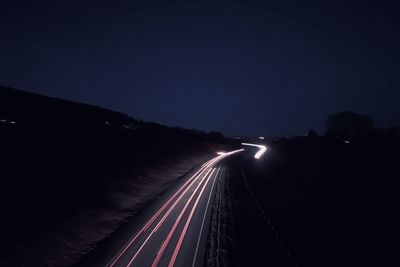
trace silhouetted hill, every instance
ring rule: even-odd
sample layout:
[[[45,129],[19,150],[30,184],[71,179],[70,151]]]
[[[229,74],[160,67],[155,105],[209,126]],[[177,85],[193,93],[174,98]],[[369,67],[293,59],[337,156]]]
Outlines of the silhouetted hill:
[[[119,202],[109,196],[117,192],[126,191],[127,185],[141,184],[140,190],[148,190],[153,184],[159,186],[154,192],[163,188],[161,185],[171,181],[174,172],[166,172],[164,177],[151,178],[148,174],[150,170],[157,170],[166,165],[173,171],[181,162],[186,161],[186,166],[192,165],[210,155],[228,142],[221,135],[213,133],[208,134],[194,130],[167,127],[154,123],[149,123],[134,119],[124,114],[97,107],[29,93],[9,88],[0,87],[0,158],[1,174],[0,207],[3,219],[0,226],[1,243],[0,266],[3,258],[15,258],[23,256],[32,261],[35,256],[38,265],[43,265],[44,256],[38,250],[41,245],[31,245],[38,240],[37,233],[46,236],[50,228],[54,236],[58,235],[55,225],[69,226],[67,222],[82,215],[83,211],[95,207],[109,208],[110,212],[119,212],[130,207],[119,208]],[[102,229],[105,234],[117,226],[115,222]],[[70,228],[70,236],[79,235],[78,229]],[[135,198],[138,187],[128,193]],[[144,200],[136,199],[132,208],[138,203],[145,204]],[[83,224],[79,226],[87,232],[92,230]],[[73,261],[77,257],[66,258],[64,263]],[[66,245],[61,241],[53,246]],[[21,253],[21,244],[25,244],[23,249]],[[123,215],[118,223],[123,221]],[[64,251],[62,255],[69,253]]]
[[[0,86],[0,118],[7,118],[11,120],[18,121],[27,125],[46,125],[50,123],[53,125],[60,124],[64,125],[67,124],[82,126],[103,125],[105,121],[113,122],[118,125],[129,123],[137,123],[138,121],[124,114],[108,110],[95,106],[68,101],[56,98],[53,98]]]

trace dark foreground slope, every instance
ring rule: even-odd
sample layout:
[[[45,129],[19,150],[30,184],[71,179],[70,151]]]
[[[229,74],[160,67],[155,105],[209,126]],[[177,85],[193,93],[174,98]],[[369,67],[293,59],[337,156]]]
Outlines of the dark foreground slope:
[[[397,266],[398,232],[398,219],[400,163],[400,135],[394,128],[390,130],[378,131],[348,140],[324,137],[284,139],[274,143],[270,143],[268,152],[261,161],[249,157],[243,162],[244,172],[249,184],[261,206],[266,218],[265,228],[273,229],[278,241],[283,242],[285,252],[289,252],[291,264],[299,266]],[[246,243],[242,248],[248,254],[265,246],[265,239]],[[264,214],[254,212],[254,218],[247,214],[247,220],[256,220]],[[238,192],[247,191],[245,186],[232,188]],[[266,254],[259,254],[261,262]],[[238,229],[246,233],[248,229]]]
[[[223,138],[217,134],[205,134],[197,131],[166,127],[156,124],[139,121],[123,114],[92,106],[27,93],[8,88],[0,87],[0,160],[1,176],[0,207],[2,214],[0,229],[0,265],[67,265],[72,263],[96,243],[117,228],[125,218],[144,205],[195,164],[199,163],[216,151],[221,146],[226,144]]]

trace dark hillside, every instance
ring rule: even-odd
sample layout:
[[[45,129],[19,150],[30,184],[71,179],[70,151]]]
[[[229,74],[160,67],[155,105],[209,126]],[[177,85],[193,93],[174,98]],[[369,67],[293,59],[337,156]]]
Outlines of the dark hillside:
[[[396,128],[385,130],[375,130],[367,134],[346,139],[331,137],[301,137],[290,139],[283,139],[269,144],[270,150],[262,161],[247,160],[245,166],[249,182],[259,200],[298,266],[391,266],[395,259],[397,245],[394,238],[398,233],[398,204],[400,200],[398,192],[400,172],[400,136]]]
[[[179,162],[192,160],[192,164],[214,153],[220,146],[227,144],[224,138],[218,135],[183,129],[166,127],[153,123],[142,122],[120,113],[88,105],[71,102],[0,87],[0,161],[1,177],[0,206],[2,213],[0,232],[2,237],[0,257],[10,257],[21,256],[21,251],[15,248],[23,244],[23,249],[28,251],[38,249],[33,245],[26,244],[38,231],[45,231],[60,222],[69,220],[86,209],[97,207],[106,207],[113,211],[117,210],[121,206],[109,196],[116,192],[126,190],[126,184],[146,183],[142,190],[152,185],[148,172],[165,165],[175,169]],[[116,227],[115,223],[106,226],[108,232]],[[35,256],[41,258],[40,253],[34,252]],[[129,191],[130,195],[135,196],[135,191]],[[121,210],[130,209],[128,205]],[[154,184],[163,182],[154,180]],[[175,177],[164,177],[170,179]]]

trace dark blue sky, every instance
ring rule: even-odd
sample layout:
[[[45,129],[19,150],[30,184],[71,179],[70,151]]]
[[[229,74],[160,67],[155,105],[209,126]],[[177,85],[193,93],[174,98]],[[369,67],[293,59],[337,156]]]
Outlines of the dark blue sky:
[[[126,113],[140,119],[191,128],[221,131],[228,135],[245,134],[303,134],[311,128],[323,131],[326,115],[347,109],[373,116],[379,126],[400,125],[400,51],[398,9],[388,1],[252,1],[191,1],[160,2],[152,1],[98,1],[14,1],[10,4],[0,4],[0,84],[38,93],[97,105]]]

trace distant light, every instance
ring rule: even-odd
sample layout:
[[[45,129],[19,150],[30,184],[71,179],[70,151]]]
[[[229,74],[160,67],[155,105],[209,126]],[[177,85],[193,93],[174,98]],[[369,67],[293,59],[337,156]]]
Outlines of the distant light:
[[[225,155],[225,152],[217,152],[218,155]]]
[[[15,121],[10,121],[11,124],[15,124]]]
[[[259,139],[264,140],[264,137],[262,136],[260,136]]]
[[[135,127],[131,124],[124,124],[126,125],[122,125],[122,129],[127,130],[135,130]]]
[[[108,125],[112,124],[108,121],[103,122],[106,124],[104,125]]]
[[[7,120],[3,119],[0,120],[2,122],[7,122]]]
[[[259,151],[253,156],[257,159],[258,159],[266,152],[267,148],[266,146],[262,145],[253,144],[249,143],[242,143],[242,145],[251,146],[258,147],[259,149]]]
[[[344,143],[348,144],[351,143],[347,140],[345,140]]]
[[[235,139],[240,139],[240,137],[235,137]]]

